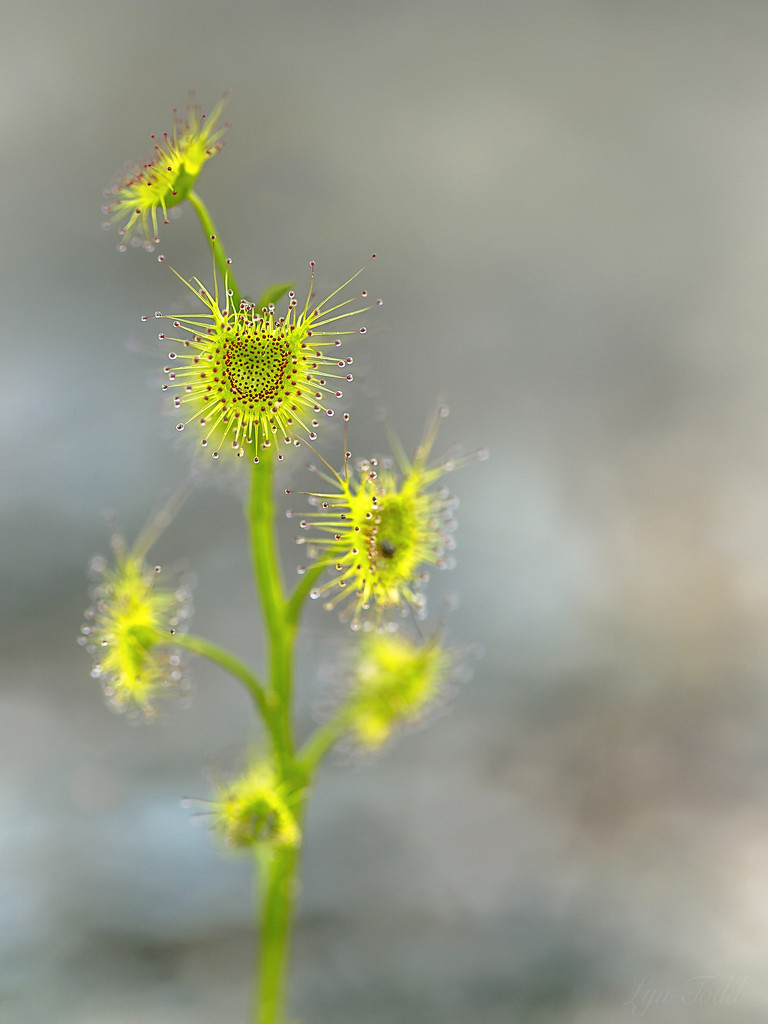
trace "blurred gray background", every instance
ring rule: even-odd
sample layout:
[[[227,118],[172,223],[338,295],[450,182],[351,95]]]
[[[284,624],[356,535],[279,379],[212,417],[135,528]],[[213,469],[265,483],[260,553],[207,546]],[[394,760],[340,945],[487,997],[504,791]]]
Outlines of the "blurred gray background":
[[[768,130],[768,4],[754,0],[541,0],[202,2],[10,2],[0,14],[2,218],[2,678],[0,682],[0,1019],[18,1024],[187,1024],[246,1020],[252,950],[249,864],[221,857],[205,828],[193,828],[179,798],[210,795],[209,777],[235,770],[256,734],[237,684],[200,662],[191,664],[191,707],[170,706],[158,724],[133,728],[107,710],[75,639],[87,601],[86,562],[108,546],[104,513],[112,509],[128,538],[188,471],[156,387],[165,353],[139,314],[178,306],[181,286],[150,254],[116,252],[117,236],[100,230],[102,191],[125,161],[143,157],[192,87],[207,111],[230,89],[228,144],[199,180],[246,291],[291,277],[303,294],[312,258],[321,295],[378,253],[364,286],[385,301],[357,348],[350,445],[358,456],[387,450],[374,410],[388,409],[409,449],[440,396],[452,407],[437,449],[491,447],[492,458],[449,479],[461,502],[457,569],[434,580],[432,608],[459,594],[459,608],[444,615],[451,643],[485,648],[445,714],[367,763],[334,760],[321,775],[308,825],[291,1009],[309,1024],[465,1024],[765,1021],[768,1014],[768,742]],[[262,656],[236,487],[212,474],[154,550],[153,560],[187,564],[198,578],[194,629],[256,661]],[[300,657],[302,731],[348,632],[313,604]],[[160,250],[183,275],[208,275],[210,262],[190,210],[163,233]],[[284,486],[308,486],[302,452],[283,471]],[[301,561],[284,522],[286,563]]]

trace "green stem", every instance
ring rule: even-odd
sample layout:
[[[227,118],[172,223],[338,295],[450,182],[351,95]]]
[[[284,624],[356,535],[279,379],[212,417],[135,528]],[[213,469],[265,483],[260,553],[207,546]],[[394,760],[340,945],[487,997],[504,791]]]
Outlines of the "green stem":
[[[200,637],[188,634],[158,637],[158,643],[169,643],[209,659],[241,681],[252,695],[268,731],[272,745],[278,784],[294,794],[293,811],[301,827],[302,810],[307,797],[308,779],[331,741],[328,728],[319,730],[313,744],[305,746],[302,759],[295,758],[292,699],[293,653],[301,608],[320,572],[311,568],[290,597],[286,597],[280,566],[275,520],[276,508],[272,491],[276,444],[260,450],[260,461],[253,464],[250,490],[244,511],[248,525],[254,580],[265,625],[268,656],[268,681],[266,686],[249,667],[224,649]],[[261,939],[256,961],[252,1019],[255,1024],[284,1024],[290,943],[298,886],[299,848],[275,845],[255,849],[262,868],[261,886],[255,890],[262,901],[261,913],[256,908],[256,919],[261,921]],[[219,277],[232,295],[227,297],[227,307],[240,308],[241,294],[208,209],[199,195],[191,187],[186,196],[196,213],[214,259],[214,278]],[[278,300],[289,286],[282,284],[267,290],[262,298],[265,305]]]
[[[193,634],[179,634],[175,633],[167,638],[163,637],[161,643],[184,649],[206,658],[219,666],[243,683],[253,697],[262,712],[267,708],[267,699],[263,685],[254,672],[242,661],[225,649],[203,638]]]
[[[313,566],[307,569],[296,587],[287,604],[287,612],[289,619],[293,624],[297,623],[303,605],[314,585],[326,568],[326,564],[324,561],[322,564]]]
[[[261,855],[260,871],[263,888],[261,895],[261,942],[257,954],[257,971],[262,981],[254,993],[252,1016],[254,1024],[284,1024],[290,945],[298,888],[299,847],[295,847],[273,848]]]
[[[300,763],[294,755],[292,712],[293,651],[301,608],[318,574],[313,568],[287,600],[285,594],[279,563],[272,482],[275,456],[275,445],[262,450],[260,461],[252,467],[251,486],[245,509],[248,524],[255,586],[260,599],[268,648],[269,681],[266,688],[249,668],[226,651],[196,636],[184,635],[173,638],[176,645],[214,661],[244,683],[253,696],[270,734],[279,780],[294,791],[305,792],[308,775],[304,765],[315,765],[321,754],[318,742]],[[257,984],[253,1004],[253,1024],[283,1024],[290,940],[297,891],[298,849],[274,846],[261,854],[263,877],[260,953],[256,965]],[[232,305],[238,310],[242,298],[211,216],[200,196],[191,189],[187,196],[196,213],[209,244],[218,274],[232,292]],[[303,794],[294,810],[299,822],[305,798]]]
[[[217,268],[222,279],[232,291],[232,303],[235,309],[239,309],[241,298],[240,292],[230,266],[228,262],[226,252],[218,236],[212,219],[203,200],[195,191],[191,190],[186,197],[194,208],[207,239]]]
[[[326,754],[348,729],[352,718],[352,709],[348,706],[344,706],[338,710],[334,716],[316,728],[298,751],[296,760],[302,771],[308,779],[312,778],[318,766]]]
[[[267,697],[275,726],[272,736],[275,757],[281,781],[294,790],[304,790],[306,777],[295,761],[292,728],[292,691],[293,651],[299,613],[286,601],[279,563],[275,522],[276,512],[272,489],[275,447],[262,449],[261,461],[252,467],[251,487],[245,513],[249,524],[255,586],[260,597],[268,644],[270,686]],[[297,889],[298,849],[273,847],[261,854],[262,876],[261,942],[257,970],[258,984],[254,994],[253,1024],[283,1024],[283,1008],[285,1003],[290,942]],[[301,803],[293,808],[299,822],[301,817]]]
[[[292,693],[293,651],[297,622],[289,620],[279,565],[275,527],[275,507],[272,494],[272,482],[275,447],[271,446],[262,450],[263,456],[258,464],[253,464],[251,486],[246,513],[250,528],[251,550],[256,589],[260,596],[268,643],[270,688],[268,694],[268,701],[274,713],[276,728],[274,736],[275,755],[283,775],[290,774],[293,760],[292,715],[291,701]]]
[[[251,552],[256,590],[260,596],[269,653],[269,682],[268,700],[276,721],[274,752],[284,774],[290,770],[293,756],[291,701],[293,666],[293,648],[296,631],[295,623],[289,623],[278,556],[278,541],[275,536],[274,521],[275,512],[271,486],[275,447],[271,444],[263,453],[261,461],[253,466],[247,512],[251,533]]]
[[[191,653],[201,656],[218,665],[245,685],[255,702],[275,746],[279,744],[282,730],[271,701],[263,684],[256,674],[242,661],[225,649],[201,637],[191,634],[174,634],[172,638],[163,636],[156,646],[169,645],[187,650]]]
[[[275,457],[275,444],[261,450],[260,462],[253,465],[250,490],[246,515],[250,526],[254,577],[256,588],[261,597],[263,613],[270,638],[274,638],[282,629],[285,621],[283,587],[278,561],[277,546],[274,527],[275,510],[272,492],[273,469]]]

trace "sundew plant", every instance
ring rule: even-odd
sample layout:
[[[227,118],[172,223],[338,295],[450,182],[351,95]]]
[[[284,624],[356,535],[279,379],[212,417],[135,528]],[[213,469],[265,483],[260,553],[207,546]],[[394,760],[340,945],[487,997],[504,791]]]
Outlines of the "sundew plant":
[[[379,750],[401,728],[418,722],[443,695],[463,660],[444,641],[444,626],[428,625],[426,592],[429,570],[452,564],[455,501],[441,481],[448,472],[482,453],[435,462],[432,453],[443,408],[431,417],[412,457],[394,436],[389,439],[392,457],[352,460],[345,410],[344,450],[321,453],[322,431],[350,383],[353,354],[366,330],[365,315],[376,307],[358,283],[370,260],[322,299],[315,298],[313,262],[304,293],[287,284],[241,288],[208,209],[195,188],[204,165],[221,151],[227,126],[220,123],[221,105],[207,118],[192,101],[185,116],[175,111],[171,133],[153,138],[154,150],[146,162],[128,168],[108,190],[104,214],[120,233],[119,249],[154,251],[174,207],[187,202],[197,215],[212,264],[207,276],[185,278],[173,270],[190,312],[153,314],[167,362],[160,382],[183,438],[202,458],[230,462],[249,479],[244,511],[255,592],[265,634],[265,665],[254,667],[190,629],[191,597],[182,581],[169,580],[148,554],[194,485],[188,484],[155,514],[132,546],[114,536],[111,557],[92,559],[93,588],[79,642],[93,658],[92,672],[112,709],[151,720],[161,700],[184,693],[186,661],[193,655],[218,665],[245,687],[253,703],[258,753],[244,757],[242,770],[217,786],[202,803],[211,830],[222,846],[253,857],[257,870],[257,946],[251,1019],[256,1024],[285,1024],[291,933],[296,909],[305,811],[321,762],[338,743],[362,752]],[[339,660],[333,708],[309,735],[298,735],[294,719],[294,655],[306,600],[315,599],[350,625],[350,655]],[[311,485],[290,499],[300,507],[282,508],[287,492],[279,478],[282,459],[313,460]],[[294,520],[303,564],[280,565],[276,528],[279,513]]]

